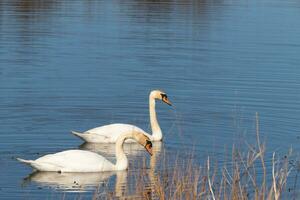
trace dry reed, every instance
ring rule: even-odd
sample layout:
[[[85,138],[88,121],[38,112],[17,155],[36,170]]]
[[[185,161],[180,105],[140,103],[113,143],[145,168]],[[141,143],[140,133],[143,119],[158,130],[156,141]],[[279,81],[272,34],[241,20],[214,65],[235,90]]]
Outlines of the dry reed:
[[[256,144],[252,146],[248,145],[248,150],[242,151],[234,147],[232,149],[232,157],[230,162],[225,164],[220,168],[208,157],[204,165],[200,166],[193,163],[192,155],[188,162],[176,159],[174,167],[169,169],[166,160],[160,161],[161,165],[161,169],[157,170],[152,166],[150,170],[146,168],[146,163],[143,163],[140,172],[134,174],[135,180],[135,195],[129,195],[130,192],[123,191],[117,199],[146,199],[177,200],[196,200],[200,199],[225,200],[245,200],[249,199],[264,200],[280,199],[286,188],[287,179],[293,167],[289,163],[289,159],[291,155],[291,150],[282,158],[277,157],[275,152],[267,160],[271,160],[271,165],[266,165],[266,152],[265,144],[260,141],[259,131],[258,116],[256,116]],[[111,193],[107,193],[106,199],[116,199],[115,195]]]

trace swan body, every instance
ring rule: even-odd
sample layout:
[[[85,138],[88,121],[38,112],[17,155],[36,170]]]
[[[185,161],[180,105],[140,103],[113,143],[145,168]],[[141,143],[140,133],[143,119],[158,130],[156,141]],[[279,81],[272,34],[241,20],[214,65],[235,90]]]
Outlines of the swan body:
[[[115,143],[120,135],[131,131],[138,131],[148,136],[152,142],[152,136],[145,132],[145,131],[138,127],[133,125],[127,124],[115,123],[117,124],[112,124],[106,125],[99,127],[94,128],[84,132],[85,133],[81,133],[73,131],[72,132],[74,135],[82,139],[87,142],[92,143]],[[129,139],[125,141],[128,142],[135,142],[133,141],[135,140]]]
[[[18,159],[19,161],[30,164],[31,166],[39,171],[46,171],[67,172],[87,172],[110,171],[114,171],[116,167],[112,163],[102,156],[92,152],[81,150],[68,150],[62,152],[46,155],[35,160],[28,160]]]
[[[159,90],[153,90],[149,96],[149,104],[150,122],[152,131],[152,135],[146,132],[140,128],[136,126],[128,124],[123,124],[119,123],[106,125],[88,130],[82,133],[71,131],[74,135],[87,142],[94,143],[116,143],[118,136],[125,132],[132,131],[137,131],[141,132],[149,137],[151,141],[161,141],[163,135],[156,116],[155,105],[155,99],[161,100],[169,105],[172,105],[165,93]],[[134,140],[128,140],[125,142],[134,142]]]
[[[131,132],[124,133],[118,137],[116,145],[116,155],[117,161],[115,165],[109,161],[104,157],[96,153],[82,150],[69,150],[43,156],[35,160],[27,160],[16,158],[21,162],[28,164],[39,171],[45,171],[68,172],[93,172],[114,171],[123,170],[127,169],[128,165],[128,161],[126,156],[123,150],[123,144],[125,140],[130,138],[135,140],[144,146],[148,152],[152,155],[152,144],[149,138],[142,133],[130,131]]]

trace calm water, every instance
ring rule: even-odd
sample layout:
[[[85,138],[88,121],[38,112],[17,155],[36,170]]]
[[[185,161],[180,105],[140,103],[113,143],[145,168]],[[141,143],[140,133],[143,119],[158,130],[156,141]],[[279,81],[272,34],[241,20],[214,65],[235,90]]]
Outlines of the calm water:
[[[170,107],[161,103],[157,105],[158,116],[165,138],[163,144],[155,144],[157,152],[166,152],[165,156],[172,159],[175,155],[185,158],[185,152],[195,151],[195,161],[204,164],[207,155],[213,154],[221,163],[224,156],[224,150],[231,149],[233,144],[245,139],[251,144],[255,139],[255,112],[259,113],[261,135],[270,151],[275,150],[283,155],[291,145],[297,155],[300,151],[300,2],[296,0],[256,0],[252,1],[218,0],[207,1],[199,0],[164,0],[112,0],[108,1],[80,0],[43,0],[0,0],[0,178],[0,199],[73,199],[77,197],[92,197],[98,185],[110,183],[111,190],[120,195],[125,186],[130,187],[134,191],[130,176],[137,172],[138,166],[133,163],[150,158],[140,147],[130,146],[130,167],[128,173],[77,175],[62,177],[47,173],[34,174],[30,179],[25,179],[33,170],[15,161],[15,157],[33,159],[45,154],[67,149],[82,148],[107,153],[115,147],[82,145],[81,141],[70,134],[70,130],[82,131],[100,125],[117,122],[135,124],[149,131],[148,108],[148,95],[151,89],[160,88],[166,91],[174,106]],[[77,180],[87,181],[85,188],[70,187],[75,176]],[[108,156],[113,159],[113,154]]]

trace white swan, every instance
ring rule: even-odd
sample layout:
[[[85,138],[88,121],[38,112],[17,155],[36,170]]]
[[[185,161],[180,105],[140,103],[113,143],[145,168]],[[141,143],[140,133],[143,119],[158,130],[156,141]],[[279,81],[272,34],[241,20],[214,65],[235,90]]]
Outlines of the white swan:
[[[123,170],[127,169],[128,165],[128,160],[123,150],[123,144],[125,140],[131,138],[135,140],[146,148],[150,155],[152,155],[152,144],[149,138],[142,133],[134,131],[130,131],[119,136],[116,143],[116,164],[112,163],[102,156],[96,153],[82,150],[69,150],[53,154],[49,154],[39,158],[35,160],[27,160],[16,158],[21,162],[28,164],[39,171],[45,171],[68,172],[91,172],[112,171],[116,171]]]
[[[73,134],[77,136],[83,140],[87,142],[94,143],[115,143],[119,135],[125,132],[132,131],[132,130],[142,132],[149,137],[151,141],[161,141],[162,139],[162,132],[157,120],[155,108],[155,99],[157,99],[161,100],[166,103],[166,104],[171,105],[171,103],[165,93],[159,90],[152,90],[149,96],[149,102],[150,122],[152,131],[152,135],[149,134],[143,130],[136,126],[128,124],[118,124],[120,123],[114,124],[106,125],[88,130],[83,133],[72,131]],[[126,142],[133,142],[133,140],[129,140]]]

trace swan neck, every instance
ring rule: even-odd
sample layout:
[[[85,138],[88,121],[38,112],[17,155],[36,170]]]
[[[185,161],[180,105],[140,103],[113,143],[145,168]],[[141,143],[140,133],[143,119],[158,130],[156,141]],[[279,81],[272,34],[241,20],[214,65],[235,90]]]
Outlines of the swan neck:
[[[116,175],[115,191],[117,197],[121,197],[124,196],[124,190],[127,190],[122,186],[127,185],[127,172],[125,171],[119,171],[116,173],[117,177]]]
[[[154,141],[160,141],[162,138],[162,132],[157,119],[155,107],[156,103],[154,98],[150,95],[149,100],[149,107],[150,117],[150,121],[152,132],[152,136]]]
[[[124,142],[127,138],[132,137],[132,133],[128,133],[118,138],[116,142],[116,166],[115,164],[116,170],[124,170],[128,168],[128,160],[126,154],[124,153],[123,146]]]

